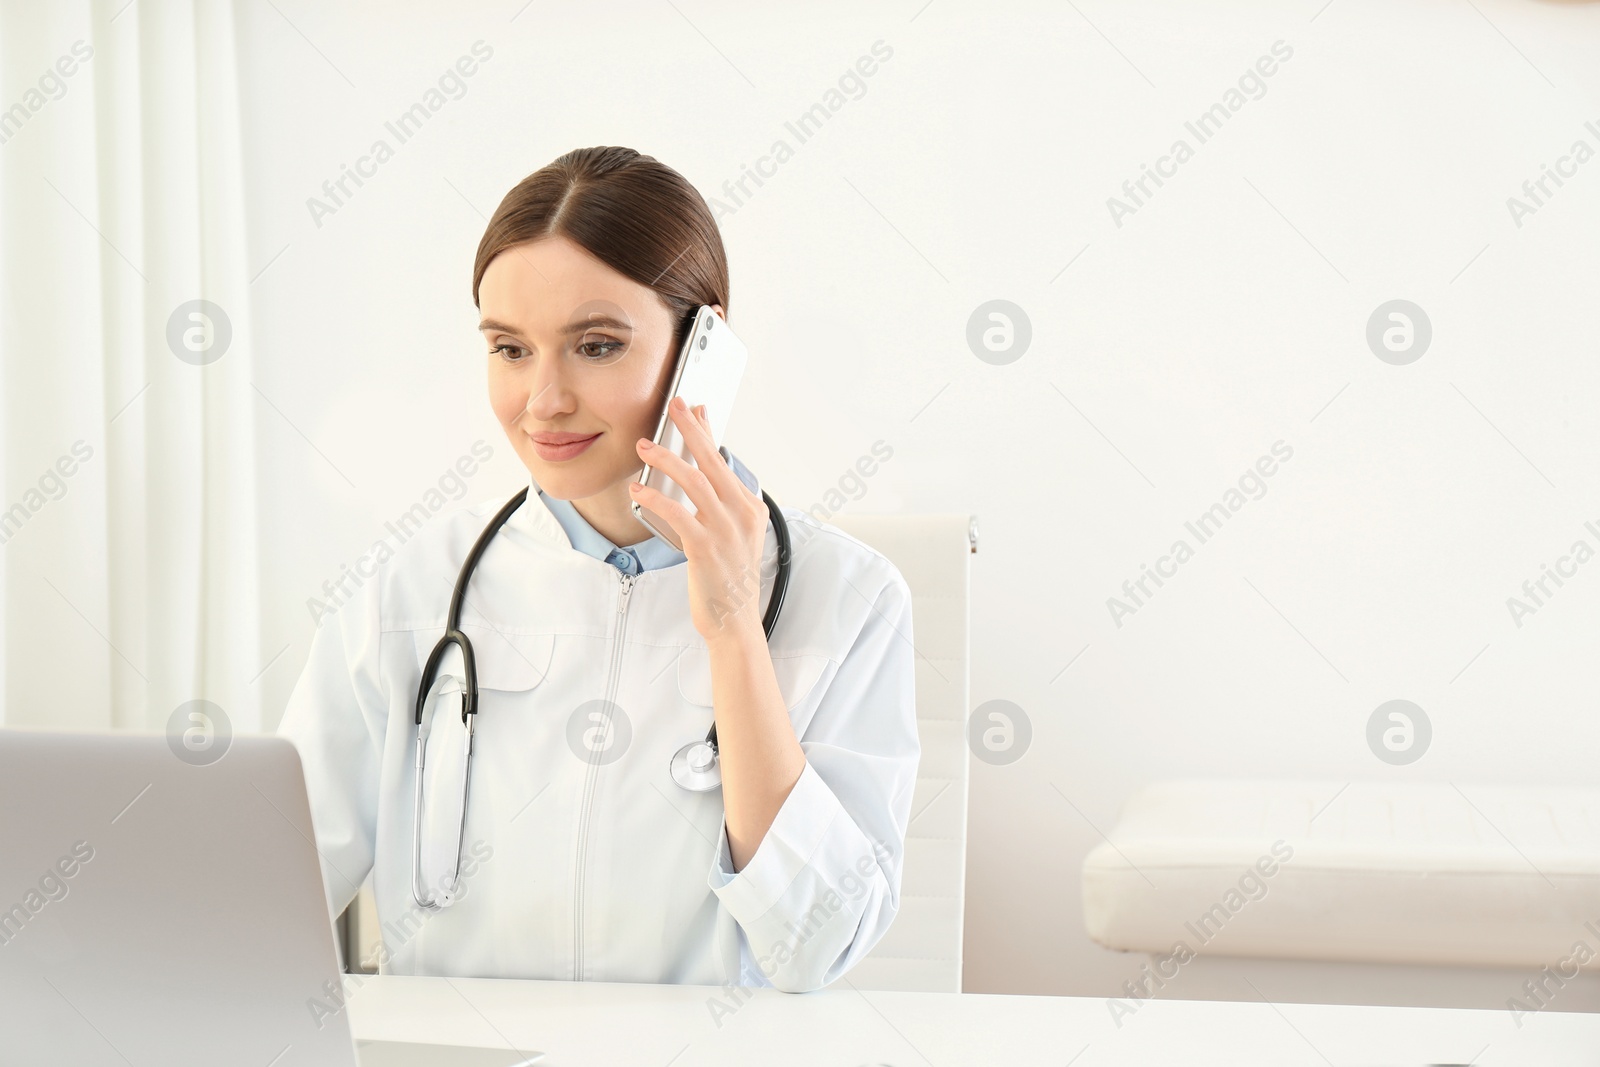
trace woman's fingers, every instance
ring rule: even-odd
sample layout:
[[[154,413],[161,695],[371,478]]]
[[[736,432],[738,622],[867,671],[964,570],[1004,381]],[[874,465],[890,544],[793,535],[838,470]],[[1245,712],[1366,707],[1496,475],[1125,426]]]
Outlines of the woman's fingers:
[[[737,499],[743,485],[722,457],[712,437],[708,419],[696,411],[691,411],[680,397],[674,397],[669,404],[669,414],[677,426],[698,466],[720,497],[730,502]]]
[[[706,519],[713,520],[720,514],[720,506],[740,499],[737,495],[744,487],[711,442],[708,422],[704,417],[689,410],[678,397],[669,404],[668,412],[697,462],[692,463],[670,450],[643,439],[637,443],[637,452],[644,462],[659,469],[680,486]]]
[[[642,438],[638,441],[636,450],[645,463],[660,470],[681,487],[699,511],[704,512],[718,503],[718,496],[711,482],[703,472],[673,451]]]
[[[692,540],[698,543],[699,535],[704,529],[697,520],[683,505],[651,487],[639,485],[632,492],[632,497],[639,505],[666,520],[686,547]]]

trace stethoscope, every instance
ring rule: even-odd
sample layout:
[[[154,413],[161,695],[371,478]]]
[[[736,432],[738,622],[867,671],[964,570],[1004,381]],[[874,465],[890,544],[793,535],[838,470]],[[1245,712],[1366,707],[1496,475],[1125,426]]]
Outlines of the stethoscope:
[[[414,822],[412,889],[415,902],[426,910],[451,906],[457,897],[470,777],[475,718],[479,701],[473,645],[460,628],[460,611],[470,576],[490,541],[527,497],[528,487],[523,488],[497,512],[470,550],[453,589],[445,633],[430,654],[420,680],[414,720],[416,731]],[[421,883],[422,822],[426,737],[423,730],[424,709],[442,659],[452,645],[461,650],[465,688],[462,694],[462,720],[466,731],[464,739],[460,820],[457,827],[456,865],[453,873],[436,897],[426,898]],[[720,788],[721,780],[716,726],[714,722],[704,740],[688,742],[670,760],[670,775],[680,787],[693,792],[706,792]],[[771,597],[763,619],[764,634],[769,641],[781,610],[790,574],[791,552],[788,524],[771,495],[761,490],[776,534],[778,562]]]

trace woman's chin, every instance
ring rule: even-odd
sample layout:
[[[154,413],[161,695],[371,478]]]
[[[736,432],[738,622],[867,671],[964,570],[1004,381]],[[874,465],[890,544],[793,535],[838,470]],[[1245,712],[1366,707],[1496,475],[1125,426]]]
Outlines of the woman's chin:
[[[558,499],[571,500],[586,499],[602,492],[615,480],[606,478],[593,464],[588,470],[576,470],[569,464],[551,464],[537,461],[528,465],[534,481],[547,496]]]

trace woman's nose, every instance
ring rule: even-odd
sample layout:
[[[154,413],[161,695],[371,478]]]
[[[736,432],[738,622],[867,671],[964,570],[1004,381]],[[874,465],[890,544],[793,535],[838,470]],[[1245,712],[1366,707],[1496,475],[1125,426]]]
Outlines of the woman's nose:
[[[570,392],[566,387],[555,361],[545,361],[545,365],[536,369],[529,383],[529,397],[522,414],[541,421],[548,421],[553,416],[571,410]]]
[[[562,405],[552,402],[554,390],[553,383],[547,383],[543,386],[538,388],[531,392],[527,403],[524,409],[523,415],[539,421],[547,421],[550,415]]]

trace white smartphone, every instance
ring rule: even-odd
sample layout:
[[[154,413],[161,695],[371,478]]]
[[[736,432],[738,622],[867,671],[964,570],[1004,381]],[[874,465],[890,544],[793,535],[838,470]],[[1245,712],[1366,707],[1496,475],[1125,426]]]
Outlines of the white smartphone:
[[[704,403],[714,445],[720,447],[748,358],[745,346],[710,306],[702,305],[677,357],[677,364],[653,441],[688,461],[693,467],[698,465],[667,409],[673,396],[682,396],[690,410]],[[682,488],[659,469],[647,464],[638,480],[684,506],[692,514],[698,509]],[[669,522],[635,501],[631,505],[634,516],[650,530],[682,552],[682,544]]]

